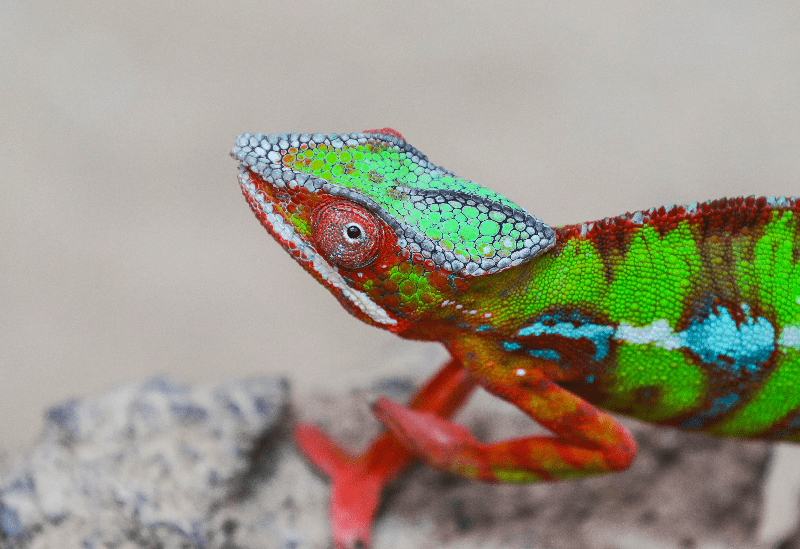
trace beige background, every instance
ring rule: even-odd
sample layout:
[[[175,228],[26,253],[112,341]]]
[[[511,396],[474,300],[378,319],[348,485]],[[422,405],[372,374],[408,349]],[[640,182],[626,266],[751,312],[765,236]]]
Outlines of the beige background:
[[[120,382],[159,372],[201,381],[277,372],[290,374],[299,395],[335,383],[337,387],[374,378],[378,372],[433,368],[441,353],[432,347],[404,342],[352,319],[266,235],[239,194],[235,164],[227,155],[237,134],[246,131],[355,131],[388,125],[396,128],[437,163],[505,194],[551,224],[577,222],[650,206],[744,194],[798,194],[800,161],[800,10],[796,1],[510,2],[284,2],[245,0],[220,3],[57,1],[2,0],[0,10],[0,447],[18,448],[39,433],[43,407],[69,397],[95,393]]]

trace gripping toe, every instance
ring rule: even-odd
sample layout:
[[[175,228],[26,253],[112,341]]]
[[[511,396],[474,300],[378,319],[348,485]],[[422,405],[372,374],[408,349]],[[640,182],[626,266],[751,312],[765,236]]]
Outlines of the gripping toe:
[[[299,423],[294,426],[293,431],[294,439],[301,452],[318,468],[329,477],[334,478],[338,476],[342,470],[355,461],[354,457],[334,443],[326,434],[315,425],[310,423]]]

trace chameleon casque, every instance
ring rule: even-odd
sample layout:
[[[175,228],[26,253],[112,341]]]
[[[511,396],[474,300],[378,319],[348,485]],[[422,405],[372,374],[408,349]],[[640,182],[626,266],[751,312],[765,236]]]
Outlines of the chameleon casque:
[[[800,441],[800,241],[798,223],[800,204],[795,198],[736,198],[654,209],[553,229],[506,198],[435,165],[394,130],[387,128],[351,134],[243,134],[230,154],[240,162],[239,179],[245,198],[267,231],[352,314],[363,321],[410,339],[440,341],[452,358],[404,407],[382,398],[373,405],[376,416],[388,428],[361,457],[348,455],[312,424],[297,424],[294,437],[301,451],[332,480],[330,515],[334,541],[338,548],[366,544],[382,488],[416,457],[441,470],[481,481],[522,483],[571,479],[626,469],[635,458],[636,446],[631,434],[603,409],[659,424],[718,435]],[[477,385],[515,405],[554,434],[485,444],[463,428],[448,421]]]

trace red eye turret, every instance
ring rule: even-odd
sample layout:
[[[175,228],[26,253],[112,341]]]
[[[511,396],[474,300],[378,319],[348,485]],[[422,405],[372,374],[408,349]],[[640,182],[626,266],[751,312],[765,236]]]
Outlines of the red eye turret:
[[[314,237],[317,248],[331,264],[347,269],[356,269],[369,265],[377,256],[383,244],[383,232],[382,223],[370,212],[360,205],[344,200],[338,200],[322,205],[313,215]]]

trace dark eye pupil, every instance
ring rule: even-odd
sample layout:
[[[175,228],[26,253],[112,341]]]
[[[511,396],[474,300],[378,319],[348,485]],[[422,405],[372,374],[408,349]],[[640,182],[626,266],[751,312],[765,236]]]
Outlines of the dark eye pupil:
[[[347,236],[352,239],[355,239],[361,236],[361,231],[359,227],[352,225],[348,227],[347,228]]]

